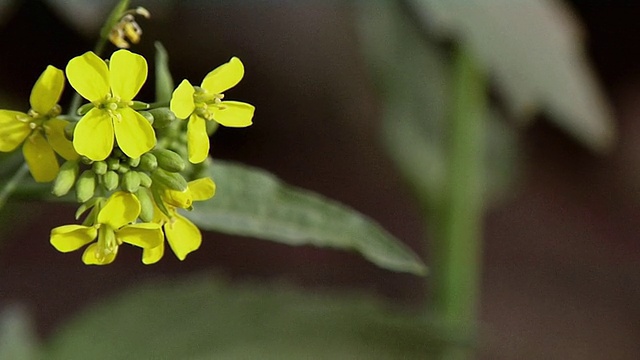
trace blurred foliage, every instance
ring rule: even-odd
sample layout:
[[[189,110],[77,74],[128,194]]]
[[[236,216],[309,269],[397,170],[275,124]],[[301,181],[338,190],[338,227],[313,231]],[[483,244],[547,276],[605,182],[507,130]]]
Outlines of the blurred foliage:
[[[407,8],[401,6],[398,1],[372,4],[359,6],[358,26],[363,48],[383,101],[382,118],[382,140],[389,154],[414,190],[424,207],[436,211],[442,204],[451,164],[447,148],[450,134],[449,124],[451,113],[452,73],[450,67],[450,51],[435,40],[428,38],[413,21],[408,21]],[[485,114],[486,150],[484,157],[484,196],[487,201],[498,200],[507,194],[512,187],[517,172],[520,153],[517,131],[508,124],[497,109],[491,109]]]
[[[499,92],[507,102],[508,108],[519,119],[529,119],[534,115],[536,109],[541,108],[549,114],[552,121],[594,150],[605,150],[611,147],[617,137],[611,108],[604,96],[586,59],[583,47],[583,34],[575,17],[563,3],[557,0],[521,1],[450,0],[404,0],[411,10],[417,17],[424,30],[435,37],[455,40],[466,44],[495,81]]]
[[[0,314],[0,359],[33,360],[40,358],[39,350],[39,346],[32,323],[25,310],[19,306],[11,306],[4,308]]]
[[[437,352],[443,341],[423,317],[389,311],[379,301],[366,296],[351,294],[305,294],[286,286],[266,286],[257,284],[229,285],[208,275],[169,281],[151,282],[84,310],[68,323],[50,340],[45,353],[47,359],[207,359],[237,358],[242,359],[378,359],[423,358]]]

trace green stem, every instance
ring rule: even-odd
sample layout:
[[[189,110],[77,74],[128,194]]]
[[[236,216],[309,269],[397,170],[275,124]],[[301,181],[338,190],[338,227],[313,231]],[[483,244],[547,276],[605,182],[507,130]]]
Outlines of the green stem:
[[[23,163],[21,167],[18,170],[9,180],[0,191],[0,209],[2,209],[6,203],[8,199],[16,189],[19,184],[29,172],[29,168],[27,163]]]
[[[449,147],[449,168],[447,186],[443,204],[440,208],[438,230],[433,249],[433,258],[434,304],[437,313],[451,331],[474,342],[475,338],[480,288],[482,224],[483,214],[483,169],[485,133],[486,95],[485,80],[476,63],[462,43],[455,51],[452,111],[450,120]],[[471,349],[452,345],[443,352],[442,359],[467,359],[472,357]]]

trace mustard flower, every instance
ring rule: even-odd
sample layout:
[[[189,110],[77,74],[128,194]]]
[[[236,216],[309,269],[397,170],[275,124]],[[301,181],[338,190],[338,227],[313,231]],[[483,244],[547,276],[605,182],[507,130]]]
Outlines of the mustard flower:
[[[187,140],[189,161],[193,163],[199,163],[205,160],[209,151],[209,141],[207,133],[205,120],[214,121],[226,127],[245,127],[251,125],[255,107],[249,104],[235,101],[221,101],[224,97],[223,92],[237,85],[244,75],[244,66],[238,58],[234,57],[228,62],[208,73],[199,87],[194,87],[185,78],[174,91],[170,103],[170,108],[175,114],[177,118],[188,119],[187,134]]]
[[[54,228],[51,232],[50,243],[60,252],[69,252],[74,251],[91,242],[97,237],[97,241],[88,246],[85,250],[82,257],[83,262],[88,265],[105,265],[114,261],[119,247],[122,243],[126,243],[137,246],[143,249],[149,249],[157,247],[163,243],[163,234],[159,224],[155,223],[133,223],[140,214],[141,208],[139,200],[131,193],[120,191],[113,193],[98,213],[96,222],[93,226],[75,225],[66,225]]]
[[[78,153],[85,156],[94,161],[100,161],[106,159],[112,151],[114,144],[114,136],[119,148],[130,158],[137,158],[154,147],[156,143],[155,133],[149,122],[131,107],[134,98],[146,80],[147,76],[147,63],[144,57],[125,50],[119,50],[113,53],[108,64],[92,52],[88,52],[69,61],[66,71],[69,82],[76,91],[95,106],[79,120],[74,132],[73,145]]]
[[[64,129],[68,122],[57,117],[60,113],[60,107],[58,103],[64,87],[64,75],[62,71],[52,66],[48,66],[35,83],[30,96],[30,104],[31,108],[27,114],[18,111],[0,110],[0,152],[7,152],[14,151],[21,143],[24,156],[33,177],[37,182],[48,182],[54,180],[59,170],[59,165],[55,153],[57,153],[67,160],[77,159],[78,155],[75,151],[70,141],[65,138]]]
[[[215,183],[209,178],[201,178],[188,183],[188,189],[182,192],[171,190],[167,190],[163,196],[169,216],[166,215],[156,207],[154,214],[154,222],[162,224],[165,236],[169,245],[175,254],[181,261],[185,259],[188,254],[196,250],[200,247],[202,240],[202,236],[198,227],[189,220],[178,213],[176,208],[190,208],[193,201],[201,201],[209,199],[213,197],[215,193]],[[143,248],[143,262],[146,264],[151,264],[160,260],[164,253],[164,242],[158,246],[153,248]]]

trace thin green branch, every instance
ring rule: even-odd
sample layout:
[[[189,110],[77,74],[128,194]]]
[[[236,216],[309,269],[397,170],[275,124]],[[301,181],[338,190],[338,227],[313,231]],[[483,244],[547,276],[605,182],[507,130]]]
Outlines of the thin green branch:
[[[2,209],[8,200],[10,196],[14,193],[19,184],[29,172],[29,168],[26,161],[16,172],[9,180],[0,191],[0,209]]]

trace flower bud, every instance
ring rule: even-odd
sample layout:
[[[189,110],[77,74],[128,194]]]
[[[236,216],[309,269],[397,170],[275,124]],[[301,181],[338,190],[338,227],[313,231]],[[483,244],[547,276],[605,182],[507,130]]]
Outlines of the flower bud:
[[[133,171],[129,171],[122,176],[121,187],[124,191],[131,193],[137,192],[140,186],[140,177],[137,172]]]
[[[188,187],[186,180],[178,173],[170,172],[164,170],[158,167],[151,175],[152,181],[157,183],[165,187],[173,190],[182,191],[186,190]]]
[[[79,171],[79,167],[77,161],[66,161],[60,168],[57,176],[54,182],[52,189],[52,194],[59,197],[67,194],[75,183]]]
[[[162,108],[157,108],[148,111],[153,117],[154,120],[152,126],[157,129],[161,129],[166,127],[176,120],[176,115],[168,108],[164,107]]]
[[[102,183],[106,190],[111,191],[117,188],[119,181],[119,179],[118,174],[114,171],[110,170],[105,173],[102,177]]]
[[[67,140],[71,141],[73,140],[73,136],[77,122],[73,121],[71,121],[65,126],[64,131],[64,135]]]
[[[89,111],[95,107],[93,103],[88,103],[79,107],[76,112],[77,115],[82,116],[89,112]]]
[[[125,173],[129,172],[130,168],[128,164],[125,162],[121,162],[118,167],[117,172],[121,174],[125,174]]]
[[[136,192],[136,196],[140,202],[141,208],[140,212],[139,217],[143,222],[150,222],[153,220],[154,212],[154,208],[153,201],[147,189],[141,188]]]
[[[139,114],[143,116],[151,125],[153,125],[155,121],[154,116],[148,111],[139,111]]]
[[[137,158],[130,158],[127,160],[127,164],[131,167],[129,168],[134,168],[138,166],[139,166],[140,162],[140,158],[139,157]]]
[[[95,174],[99,175],[103,175],[107,172],[108,168],[108,166],[106,162],[102,161],[97,161],[92,164],[92,169]]]
[[[153,151],[153,154],[157,157],[158,166],[163,169],[170,172],[179,172],[184,170],[185,166],[185,162],[183,158],[179,155],[171,150],[165,149],[158,149]]]
[[[156,157],[152,154],[150,153],[146,153],[141,156],[140,160],[140,164],[137,166],[142,170],[150,172],[154,171],[157,167],[158,165]]]
[[[108,170],[118,170],[119,166],[120,168],[120,163],[118,159],[116,158],[110,157],[106,159],[107,167],[108,165]]]
[[[151,186],[152,182],[152,179],[146,173],[142,172],[138,172],[138,176],[140,177],[140,185],[147,188]]]
[[[93,197],[95,191],[96,185],[96,177],[95,173],[91,170],[86,170],[81,174],[76,183],[76,196],[78,201],[83,203],[89,200]]]

